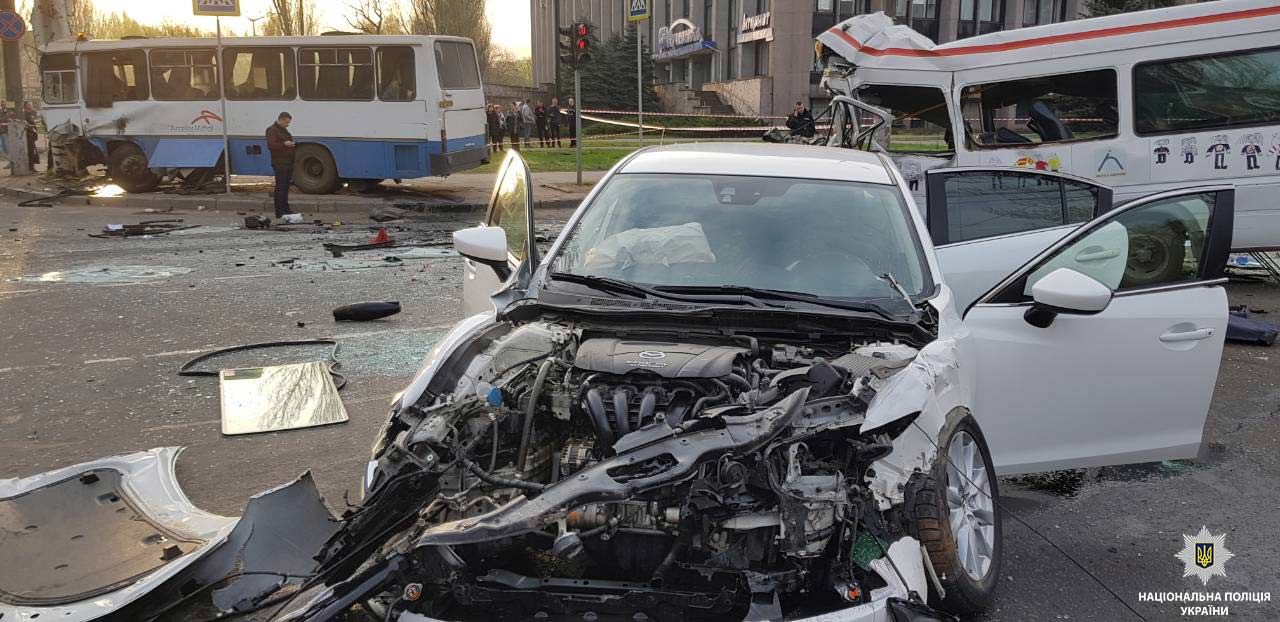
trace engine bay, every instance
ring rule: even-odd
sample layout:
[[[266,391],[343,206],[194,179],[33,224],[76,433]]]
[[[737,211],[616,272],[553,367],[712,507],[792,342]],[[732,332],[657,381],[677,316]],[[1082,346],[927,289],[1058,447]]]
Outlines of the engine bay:
[[[663,340],[661,335],[622,335],[603,327],[545,320],[491,328],[455,354],[457,365],[444,364],[420,398],[394,413],[376,446],[365,498],[344,516],[344,526],[321,553],[321,571],[351,577],[333,590],[356,594],[377,571],[381,594],[359,596],[375,612],[393,608],[447,620],[576,619],[589,612],[599,619],[711,620],[796,618],[872,601],[877,591],[888,589],[881,560],[894,540],[910,535],[910,524],[869,483],[876,475],[876,462],[894,451],[893,441],[910,423],[910,418],[864,433],[860,429],[867,407],[889,380],[912,362],[924,344],[903,340],[828,338],[782,341],[739,335]]]

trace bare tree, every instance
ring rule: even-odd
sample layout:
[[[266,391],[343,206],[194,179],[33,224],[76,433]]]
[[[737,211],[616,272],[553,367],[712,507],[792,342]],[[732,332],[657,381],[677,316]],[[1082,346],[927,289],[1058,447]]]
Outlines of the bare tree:
[[[402,34],[406,32],[403,18],[400,13],[399,5],[392,0],[359,0],[348,5],[351,14],[345,19],[350,27],[366,34]]]
[[[317,25],[315,21],[315,0],[271,0],[272,7],[269,11],[263,30],[264,34],[270,36],[299,36],[316,34]]]
[[[415,34],[442,34],[466,37],[473,40],[479,62],[482,68],[488,68],[490,63],[491,28],[485,13],[485,0],[410,0],[409,31]]]

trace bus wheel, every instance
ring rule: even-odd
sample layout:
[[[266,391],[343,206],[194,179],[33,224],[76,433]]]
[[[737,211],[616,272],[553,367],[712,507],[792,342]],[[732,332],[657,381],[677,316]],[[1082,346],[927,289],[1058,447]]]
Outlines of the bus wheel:
[[[109,176],[126,191],[132,193],[150,192],[156,188],[160,181],[160,177],[151,171],[145,154],[138,146],[132,143],[123,143],[111,150],[107,163]]]
[[[353,191],[359,193],[370,193],[375,192],[383,179],[354,179],[348,180],[348,187]]]
[[[336,165],[332,156],[323,145],[308,144],[297,147],[294,166],[293,181],[298,188],[305,193],[312,194],[330,194],[338,188],[339,182]]]

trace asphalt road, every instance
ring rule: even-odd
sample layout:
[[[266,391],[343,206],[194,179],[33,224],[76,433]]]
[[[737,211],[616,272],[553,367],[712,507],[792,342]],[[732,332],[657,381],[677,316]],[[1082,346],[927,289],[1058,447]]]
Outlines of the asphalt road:
[[[0,202],[0,388],[0,477],[23,476],[107,455],[167,445],[187,445],[178,468],[185,489],[198,507],[235,516],[250,496],[312,470],[331,507],[341,508],[345,493],[355,497],[373,438],[385,418],[390,397],[404,387],[435,340],[459,317],[461,263],[456,257],[406,257],[390,263],[383,251],[330,259],[320,243],[365,241],[372,234],[361,216],[336,229],[277,232],[239,230],[233,214],[172,214],[201,228],[154,238],[94,239],[87,236],[108,223],[131,223],[161,216],[120,208],[86,207],[23,208]],[[1178,603],[1138,602],[1139,591],[1270,591],[1280,600],[1280,451],[1280,349],[1229,345],[1224,355],[1201,457],[1195,461],[1057,473],[1050,476],[1001,481],[1006,508],[1059,545],[1148,620],[1182,620]],[[348,385],[342,394],[351,422],[325,428],[238,437],[221,436],[217,379],[177,377],[178,366],[199,352],[246,343],[337,336]],[[983,620],[1130,620],[1139,619],[1058,551],[1005,512],[1005,559],[997,604]],[[1237,556],[1225,565],[1227,574],[1202,587],[1173,556],[1202,525],[1226,535],[1226,546]],[[370,324],[335,324],[329,314],[335,306],[365,300],[399,300],[404,312]],[[1268,310],[1280,322],[1280,286],[1235,283],[1228,288],[1233,301]],[[214,367],[320,359],[323,349],[229,355]],[[1280,618],[1280,603],[1227,602],[1231,619],[1272,620]],[[392,234],[404,239],[447,240],[447,231],[470,224],[460,220],[419,225]],[[568,216],[550,213],[552,225]]]

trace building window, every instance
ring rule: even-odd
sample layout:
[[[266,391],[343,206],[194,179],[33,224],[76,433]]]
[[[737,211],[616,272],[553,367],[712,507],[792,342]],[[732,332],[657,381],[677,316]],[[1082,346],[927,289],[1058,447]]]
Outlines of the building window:
[[[681,16],[684,18],[689,18],[691,15],[690,0],[682,0],[682,11]]]
[[[301,97],[307,100],[341,100],[366,101],[374,99],[374,71],[372,53],[369,48],[301,48],[298,53],[298,68]]]
[[[1042,25],[1066,21],[1066,0],[1023,0],[1023,26]]]
[[[1003,29],[1004,15],[1004,0],[961,0],[961,9],[958,27],[958,38],[964,38],[998,31]]]
[[[714,0],[705,0],[703,14],[703,34],[704,40],[711,40],[712,27],[711,26],[714,22]]]
[[[815,8],[815,12],[829,14],[833,12],[834,8],[834,0],[816,0]]]
[[[224,66],[229,68],[231,81],[226,90],[227,98],[231,100],[294,100],[297,94],[294,55],[292,48],[226,48],[223,53]]]
[[[752,44],[754,76],[763,76],[768,75],[769,53],[769,45],[765,40],[757,41]]]
[[[895,0],[893,7],[893,16],[895,23],[907,25],[918,32],[928,37],[932,40],[937,41],[938,33],[937,4],[938,0]]]
[[[218,84],[215,50],[209,49],[197,50],[151,50],[151,79],[154,97],[158,100],[185,101],[218,99],[220,96]]]
[[[1117,77],[1114,69],[1092,71],[966,86],[962,91],[962,110],[969,141],[974,148],[1004,148],[1035,144],[1108,138],[1118,134]]]
[[[416,94],[416,85],[413,47],[405,46],[380,47],[377,54],[378,74],[378,88],[379,98],[383,101],[412,101]]]
[[[1280,47],[1140,64],[1133,69],[1135,129],[1138,134],[1199,131],[1222,128],[1270,125],[1280,122]],[[1261,143],[1260,137],[1252,142]]]
[[[75,103],[78,97],[77,90],[77,75],[74,55],[70,54],[49,54],[41,57],[40,64],[42,75],[42,89],[43,101],[48,104],[60,104]]]

